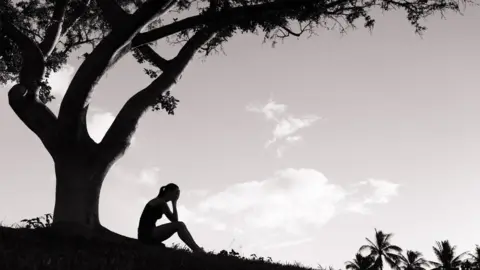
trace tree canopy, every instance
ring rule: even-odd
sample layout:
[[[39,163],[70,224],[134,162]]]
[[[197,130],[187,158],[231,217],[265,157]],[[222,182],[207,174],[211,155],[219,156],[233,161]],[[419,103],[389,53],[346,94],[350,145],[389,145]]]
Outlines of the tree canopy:
[[[155,5],[169,11],[174,15],[167,19],[162,16],[152,16],[144,29],[133,38],[130,50],[139,63],[147,63],[151,65],[143,70],[152,78],[157,77],[166,63],[149,45],[159,40],[168,38],[170,42],[186,42],[194,33],[208,25],[215,28],[215,34],[201,49],[206,55],[216,50],[225,42],[236,33],[262,33],[266,39],[274,42],[290,36],[298,37],[303,34],[311,34],[319,27],[343,31],[356,25],[357,20],[362,18],[364,27],[373,28],[375,21],[370,13],[375,7],[387,11],[393,9],[402,9],[406,11],[408,20],[419,34],[426,29],[421,23],[421,19],[431,15],[436,12],[459,11],[459,2],[451,0],[288,0],[181,0],[175,1],[159,0],[157,5],[147,0],[123,0],[113,1],[85,0],[4,0],[0,5],[0,12],[4,30],[0,36],[0,83],[18,80],[22,64],[21,49],[6,32],[12,25],[37,44],[45,57],[45,76],[40,84],[39,99],[45,104],[54,98],[50,93],[50,88],[45,80],[51,73],[59,70],[67,61],[69,55],[83,45],[90,45],[93,49],[111,30],[112,24],[121,23],[116,12],[120,8],[127,14],[133,14],[143,6],[147,7]],[[164,106],[169,113],[173,113],[175,99],[169,98]]]

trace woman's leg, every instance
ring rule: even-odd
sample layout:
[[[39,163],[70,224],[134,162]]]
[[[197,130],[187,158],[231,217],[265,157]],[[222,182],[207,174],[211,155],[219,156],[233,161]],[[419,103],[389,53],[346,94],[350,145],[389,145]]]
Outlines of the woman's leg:
[[[181,240],[190,248],[194,251],[200,251],[201,249],[196,243],[188,230],[186,226],[183,222],[179,221],[180,222],[173,222],[161,225],[154,228],[153,233],[153,239],[164,242],[163,241],[169,238],[176,232]]]

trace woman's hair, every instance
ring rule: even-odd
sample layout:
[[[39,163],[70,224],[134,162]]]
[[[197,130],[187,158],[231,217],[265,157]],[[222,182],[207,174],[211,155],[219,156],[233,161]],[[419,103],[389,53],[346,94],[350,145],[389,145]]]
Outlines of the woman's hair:
[[[180,188],[175,184],[174,183],[170,183],[166,185],[161,187],[158,195],[159,197],[164,195],[167,192],[169,192]]]

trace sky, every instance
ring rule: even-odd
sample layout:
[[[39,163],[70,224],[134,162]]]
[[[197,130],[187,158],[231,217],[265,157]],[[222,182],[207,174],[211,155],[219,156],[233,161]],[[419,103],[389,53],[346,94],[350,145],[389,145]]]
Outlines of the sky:
[[[291,38],[273,48],[256,35],[238,35],[225,44],[225,52],[205,59],[197,55],[171,92],[181,101],[174,116],[161,112],[149,112],[142,118],[130,149],[114,166],[106,177],[101,193],[100,206],[100,222],[111,230],[135,238],[139,218],[145,203],[157,195],[160,186],[173,182],[180,186],[179,219],[185,222],[199,244],[209,251],[235,250],[246,256],[253,253],[282,262],[296,262],[315,267],[319,264],[343,269],[345,261],[353,259],[360,246],[367,243],[364,237],[373,238],[375,228],[393,234],[392,243],[407,249],[421,251],[428,260],[435,260],[432,248],[436,242],[447,239],[461,251],[471,251],[480,241],[480,220],[473,210],[479,205],[480,175],[480,91],[480,52],[480,9],[468,8],[463,16],[447,13],[447,20],[432,16],[426,23],[428,29],[422,37],[416,35],[402,12],[377,13],[377,23],[372,33],[360,27],[346,35],[321,29],[311,38]],[[7,104],[8,87],[2,87],[0,98],[0,161],[3,165],[0,177],[0,221],[7,224],[53,212],[55,185],[53,162],[39,140],[16,116]],[[88,129],[93,139],[99,141],[126,100],[151,81],[131,56],[127,56],[104,76],[96,88],[88,115]],[[57,100],[48,105],[57,114],[62,95],[81,61],[73,57],[65,68],[52,76],[50,80]],[[171,57],[178,47],[159,46],[156,50]],[[179,243],[180,239],[175,235],[166,244]]]

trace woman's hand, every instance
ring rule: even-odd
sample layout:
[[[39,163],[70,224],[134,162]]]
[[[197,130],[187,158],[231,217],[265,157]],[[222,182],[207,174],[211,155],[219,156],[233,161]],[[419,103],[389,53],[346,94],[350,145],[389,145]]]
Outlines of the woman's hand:
[[[180,190],[178,190],[175,195],[174,199],[172,200],[175,204],[178,200],[180,195]]]

